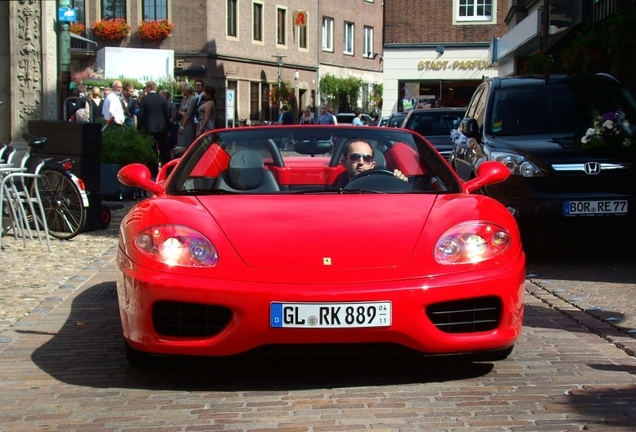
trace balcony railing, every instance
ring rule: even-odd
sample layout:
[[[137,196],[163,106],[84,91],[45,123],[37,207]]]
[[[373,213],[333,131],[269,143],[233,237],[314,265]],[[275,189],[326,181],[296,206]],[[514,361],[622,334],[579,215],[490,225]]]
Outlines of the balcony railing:
[[[617,8],[624,6],[629,6],[634,7],[636,4],[636,0],[601,0],[594,2],[592,7],[592,11],[591,22],[595,23],[601,20],[610,16],[615,12]]]

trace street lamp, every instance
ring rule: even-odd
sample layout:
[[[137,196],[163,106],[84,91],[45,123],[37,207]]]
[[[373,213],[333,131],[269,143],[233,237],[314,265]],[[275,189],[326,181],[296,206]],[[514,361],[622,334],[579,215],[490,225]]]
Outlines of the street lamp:
[[[278,73],[277,95],[277,100],[279,110],[280,108],[280,99],[282,80],[282,65],[283,59],[287,56],[279,53],[276,54],[271,57],[275,57],[277,59]]]

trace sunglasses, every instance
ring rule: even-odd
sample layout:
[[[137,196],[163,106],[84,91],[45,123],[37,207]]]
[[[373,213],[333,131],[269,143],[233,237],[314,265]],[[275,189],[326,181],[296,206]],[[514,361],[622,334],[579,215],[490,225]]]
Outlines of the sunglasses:
[[[368,154],[365,154],[353,153],[349,155],[348,156],[349,161],[354,162],[358,161],[361,157],[364,162],[364,163],[370,164],[373,160],[373,156]]]

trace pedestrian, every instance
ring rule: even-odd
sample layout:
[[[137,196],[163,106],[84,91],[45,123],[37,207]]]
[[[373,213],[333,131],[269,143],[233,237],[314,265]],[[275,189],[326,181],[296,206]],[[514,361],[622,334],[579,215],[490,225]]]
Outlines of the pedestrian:
[[[154,81],[148,81],[145,86],[146,95],[142,97],[139,107],[138,120],[138,127],[154,137],[159,151],[160,160],[163,165],[171,160],[171,154],[168,139],[169,116],[167,100],[156,92],[157,86]]]
[[[316,120],[316,124],[327,125],[336,125],[335,116],[328,112],[327,107],[323,105],[322,107],[321,105],[321,113],[317,116]]]
[[[179,130],[179,136],[177,142],[177,146],[183,148],[187,148],[194,140],[196,132],[196,125],[193,119],[196,117],[197,97],[193,86],[188,83],[184,85],[182,90],[184,97],[180,106],[179,114],[181,115]]]
[[[332,107],[328,107],[328,113],[332,115],[335,126],[336,125],[338,124],[338,121],[336,116]]]
[[[199,79],[195,80],[194,88],[196,96],[196,104],[194,113],[193,120],[195,124],[195,129],[198,129],[198,109],[204,101],[204,91],[205,85],[203,81]]]
[[[96,122],[102,122],[103,118],[102,110],[104,101],[101,96],[101,89],[97,86],[93,86],[90,93],[88,100],[91,107],[90,111],[91,113],[91,121]]]
[[[173,150],[177,145],[178,133],[179,129],[178,116],[178,112],[176,104],[172,100],[171,94],[168,90],[164,89],[158,93],[166,99],[168,103],[169,123],[169,130],[168,135],[169,147]],[[175,157],[171,157],[172,160]]]
[[[299,124],[315,124],[316,122],[311,112],[311,111],[310,107],[306,107],[303,112],[303,114],[300,119]]]
[[[133,97],[134,91],[134,86],[130,83],[124,83],[123,89],[122,98],[125,116],[125,120],[124,124],[127,126],[136,126],[137,120],[135,113],[137,111],[137,107],[138,101]]]
[[[196,135],[197,137],[210,130],[215,129],[214,116],[216,103],[215,98],[216,91],[213,86],[208,85],[204,87],[202,102],[197,109],[198,125]]]
[[[281,109],[282,112],[279,118],[279,119],[278,123],[282,125],[289,125],[294,124],[293,114],[289,111],[289,109],[285,104]]]
[[[121,103],[120,94],[123,88],[122,82],[118,80],[114,80],[112,84],[112,91],[110,91],[104,101],[102,108],[102,113],[103,117],[107,122],[111,122],[120,126],[124,124],[125,119],[125,115],[122,102]]]
[[[364,126],[364,123],[362,119],[361,118],[362,111],[360,109],[356,109],[355,112],[355,116],[352,121],[352,125],[355,126]]]

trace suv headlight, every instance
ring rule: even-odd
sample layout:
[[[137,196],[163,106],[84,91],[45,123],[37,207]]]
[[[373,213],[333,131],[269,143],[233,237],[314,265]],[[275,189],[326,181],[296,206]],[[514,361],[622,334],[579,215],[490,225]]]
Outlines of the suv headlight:
[[[494,151],[490,153],[490,160],[501,163],[509,169],[512,175],[520,175],[524,177],[542,177],[544,175],[536,165],[524,156],[518,154],[505,152]]]

